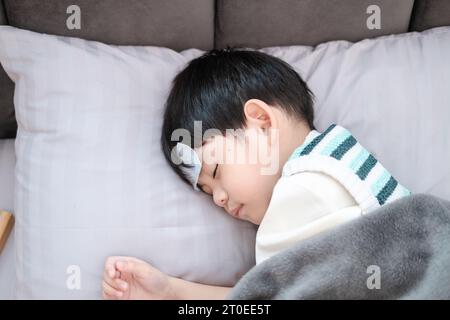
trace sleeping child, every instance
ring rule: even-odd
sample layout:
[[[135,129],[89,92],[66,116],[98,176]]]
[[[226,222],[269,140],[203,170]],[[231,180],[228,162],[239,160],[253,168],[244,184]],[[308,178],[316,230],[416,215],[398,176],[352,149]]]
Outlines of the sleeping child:
[[[227,48],[223,50],[213,50],[192,61],[175,77],[166,105],[161,140],[163,153],[176,174],[197,191],[210,195],[215,204],[237,219],[247,220],[259,226],[256,235],[255,257],[258,264],[297,242],[348,222],[385,204],[410,194],[356,138],[344,127],[332,123],[321,133],[314,128],[313,95],[298,73],[287,63],[272,56],[252,50]],[[147,263],[136,258],[115,256],[106,259],[103,283],[103,298],[108,299],[225,299],[231,288],[206,285],[168,276]]]

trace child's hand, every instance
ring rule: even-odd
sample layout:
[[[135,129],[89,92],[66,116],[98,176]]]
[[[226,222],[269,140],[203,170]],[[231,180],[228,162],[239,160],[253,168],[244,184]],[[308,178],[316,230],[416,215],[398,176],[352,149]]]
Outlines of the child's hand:
[[[117,299],[121,300],[136,299],[175,299],[174,290],[170,281],[170,277],[143,261],[132,257],[126,257],[115,256],[108,257],[105,263],[102,287],[103,285],[102,295],[104,299]]]

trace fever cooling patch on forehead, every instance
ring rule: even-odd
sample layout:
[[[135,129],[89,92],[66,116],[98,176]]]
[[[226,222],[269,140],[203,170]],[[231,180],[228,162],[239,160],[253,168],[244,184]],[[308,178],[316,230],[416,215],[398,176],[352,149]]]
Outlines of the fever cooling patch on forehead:
[[[193,187],[197,191],[201,191],[197,186],[202,164],[196,152],[191,148],[185,144],[181,143],[177,143],[176,148],[176,154],[182,163],[192,166],[190,167],[179,166],[189,180]]]

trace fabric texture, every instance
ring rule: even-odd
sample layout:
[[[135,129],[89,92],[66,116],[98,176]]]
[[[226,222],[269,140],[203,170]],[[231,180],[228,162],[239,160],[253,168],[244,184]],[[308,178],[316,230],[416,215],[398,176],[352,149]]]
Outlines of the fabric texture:
[[[93,40],[116,45],[149,45],[167,47],[178,51],[193,48],[208,50],[213,48],[214,30],[214,0],[197,0],[193,1],[177,0],[95,0],[48,0],[44,1],[28,0],[4,0],[9,25],[37,32],[82,38],[88,40]],[[73,5],[78,6],[80,14],[80,29],[73,29],[67,27],[66,22],[75,11],[67,9]]]
[[[450,299],[450,253],[447,246],[450,241],[450,202],[437,197],[421,194],[417,194],[399,199],[335,229],[297,243],[288,249],[255,266],[243,277],[227,296],[227,299]]]
[[[9,19],[9,25],[28,30],[50,34],[77,37],[89,40],[94,40],[116,45],[154,45],[170,48],[178,51],[190,48],[205,50],[212,49],[214,41],[214,0],[197,0],[193,1],[175,0],[98,0],[94,1],[86,0],[49,0],[45,1],[27,0],[16,1],[0,0],[0,25],[5,24]],[[17,124],[13,105],[14,85],[0,65],[0,139],[8,139],[15,138],[17,133]],[[69,29],[66,23],[74,12],[67,9],[74,4],[79,7],[80,29]]]
[[[7,20],[3,4],[3,1],[0,1],[0,25],[4,25],[7,24]]]
[[[412,194],[395,179],[375,157],[362,146],[348,130],[336,124],[331,124],[324,132],[305,142],[294,151],[283,168],[282,176],[287,176],[306,171],[322,172],[331,176],[341,183],[353,197],[364,214],[379,207],[384,204],[405,196]]]
[[[213,203],[208,196],[195,192],[178,178],[166,162],[160,149],[160,137],[164,104],[173,78],[187,62],[201,54],[200,50],[193,49],[178,53],[168,48],[111,46],[96,42],[66,37],[46,35],[2,25],[0,29],[0,60],[16,86],[16,112],[19,128],[15,142],[16,156],[14,204],[16,252],[17,298],[32,299],[90,299],[101,298],[100,291],[104,260],[108,255],[127,255],[142,258],[170,275],[197,282],[228,286],[234,284],[254,263],[255,227],[249,223],[233,219]]]
[[[326,41],[339,40],[357,41],[367,38],[372,38],[383,35],[407,32],[414,1],[410,0],[395,1],[387,0],[348,0],[344,1],[314,0],[217,0],[217,8],[215,48],[223,48],[230,46],[260,48],[272,46],[303,45],[314,46]],[[374,11],[366,11],[375,4],[380,12],[380,29],[369,29],[366,22]]]
[[[13,100],[14,88],[14,84],[9,78],[0,63],[0,139],[11,139],[16,137],[17,126],[14,114]],[[7,24],[7,21],[3,6],[3,2],[0,0],[0,25],[4,25]]]
[[[411,14],[410,29],[412,31],[421,31],[432,28],[443,26],[450,26],[450,1],[446,0],[415,0],[412,15]]]
[[[14,84],[5,72],[3,68],[0,63],[0,139],[12,139],[16,137],[17,131],[17,123],[15,118],[15,114],[13,102],[14,92]]]
[[[330,176],[320,172],[302,172],[286,177],[282,177],[275,186],[269,206],[259,227],[256,234],[255,255],[256,263],[258,264],[301,240],[308,238],[361,216],[361,210],[354,199],[340,183]]]

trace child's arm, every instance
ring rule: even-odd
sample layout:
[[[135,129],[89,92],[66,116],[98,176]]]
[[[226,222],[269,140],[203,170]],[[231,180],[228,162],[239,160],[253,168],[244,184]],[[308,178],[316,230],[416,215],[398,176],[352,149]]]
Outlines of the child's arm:
[[[185,300],[198,300],[224,300],[232,288],[233,287],[228,287],[214,286],[197,283],[188,281],[178,278],[170,277],[172,284],[175,289],[176,299]]]
[[[188,299],[225,299],[231,288],[227,287],[213,286],[192,282],[177,278],[168,276],[144,261],[130,257],[110,257],[106,260],[103,281],[103,298],[108,299],[177,299],[187,300]]]

